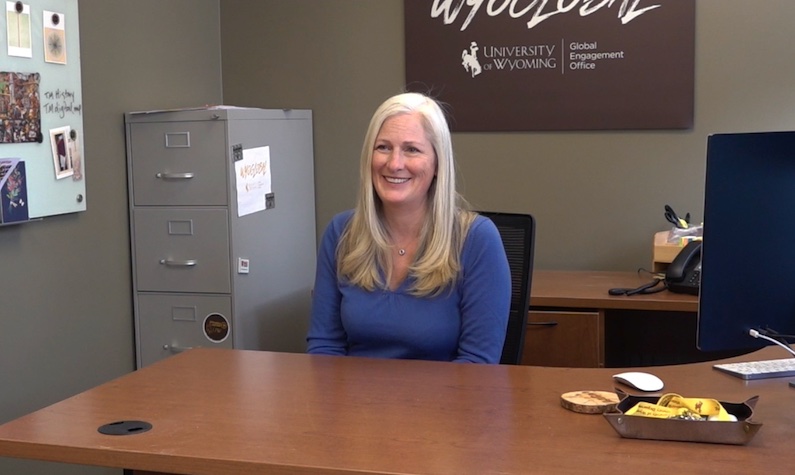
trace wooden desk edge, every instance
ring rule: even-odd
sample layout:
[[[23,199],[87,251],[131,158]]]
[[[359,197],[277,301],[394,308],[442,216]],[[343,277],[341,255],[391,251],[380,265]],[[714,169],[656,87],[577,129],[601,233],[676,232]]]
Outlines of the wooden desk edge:
[[[548,307],[567,308],[590,309],[615,309],[638,310],[698,312],[698,301],[660,300],[649,300],[633,299],[633,296],[607,296],[604,298],[589,298],[567,297],[545,296],[532,296],[530,302],[531,307]]]
[[[208,457],[201,461],[201,468],[196,468],[197,458],[174,455],[166,462],[162,462],[162,454],[143,452],[136,450],[119,450],[107,451],[105,447],[85,448],[68,447],[46,444],[39,444],[16,440],[0,439],[0,457],[7,457],[19,459],[125,470],[123,475],[173,475],[187,473],[200,474],[235,473],[260,473],[265,470],[272,475],[295,475],[309,470],[313,475],[340,475],[339,470],[320,467],[305,467],[286,464],[255,462],[244,460],[234,460]]]

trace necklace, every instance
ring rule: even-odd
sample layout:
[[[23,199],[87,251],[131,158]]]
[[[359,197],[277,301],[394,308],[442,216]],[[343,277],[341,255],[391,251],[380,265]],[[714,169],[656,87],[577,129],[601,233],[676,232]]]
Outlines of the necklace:
[[[404,256],[406,254],[406,250],[404,248],[400,248],[399,250],[398,248],[398,253],[400,256]]]

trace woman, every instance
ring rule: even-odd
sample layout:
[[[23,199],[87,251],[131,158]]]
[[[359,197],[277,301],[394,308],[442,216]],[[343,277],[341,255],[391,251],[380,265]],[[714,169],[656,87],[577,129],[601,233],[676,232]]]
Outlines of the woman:
[[[417,93],[404,93],[386,100],[372,116],[361,154],[360,185],[356,209],[335,215],[324,234],[319,251],[311,320],[307,339],[309,353],[487,363],[499,363],[505,336],[511,295],[510,272],[499,232],[490,220],[467,210],[464,200],[456,191],[454,162],[450,132],[443,111],[433,99]]]

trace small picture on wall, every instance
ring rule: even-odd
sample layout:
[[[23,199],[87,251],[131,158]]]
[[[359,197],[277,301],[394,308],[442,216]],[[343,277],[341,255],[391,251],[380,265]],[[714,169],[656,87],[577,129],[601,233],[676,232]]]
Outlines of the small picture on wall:
[[[81,148],[77,130],[71,129],[69,133],[68,150],[68,154],[71,160],[73,171],[73,175],[72,177],[74,181],[78,181],[82,179],[82,159]]]
[[[80,143],[80,139],[77,135],[77,130],[73,129],[69,131],[69,146],[68,148],[69,156],[72,160],[72,171],[74,171],[74,175],[72,175],[72,180],[78,181],[83,179],[83,171],[82,167],[83,159],[83,154],[79,152],[81,151]]]
[[[41,125],[41,111],[39,91],[40,73],[24,73],[0,71],[0,143],[9,143],[42,142]]]
[[[8,47],[8,55],[20,57],[32,58],[31,22],[30,15],[30,6],[20,1],[6,1],[6,8],[7,33]]]
[[[70,150],[68,143],[70,132],[70,126],[65,126],[50,130],[50,135],[52,150],[54,167],[56,179],[61,179],[74,175],[74,166],[69,152]]]
[[[43,14],[44,58],[47,63],[66,64],[66,44],[65,35],[64,14],[58,13],[44,10]]]

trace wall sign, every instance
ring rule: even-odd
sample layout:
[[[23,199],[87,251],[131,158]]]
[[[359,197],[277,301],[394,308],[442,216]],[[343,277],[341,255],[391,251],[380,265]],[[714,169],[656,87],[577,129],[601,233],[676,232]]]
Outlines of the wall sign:
[[[692,127],[694,106],[695,0],[404,0],[405,26],[406,85],[408,90],[428,93],[450,106],[453,119],[451,126],[456,131],[520,131],[630,129],[683,129]]]

